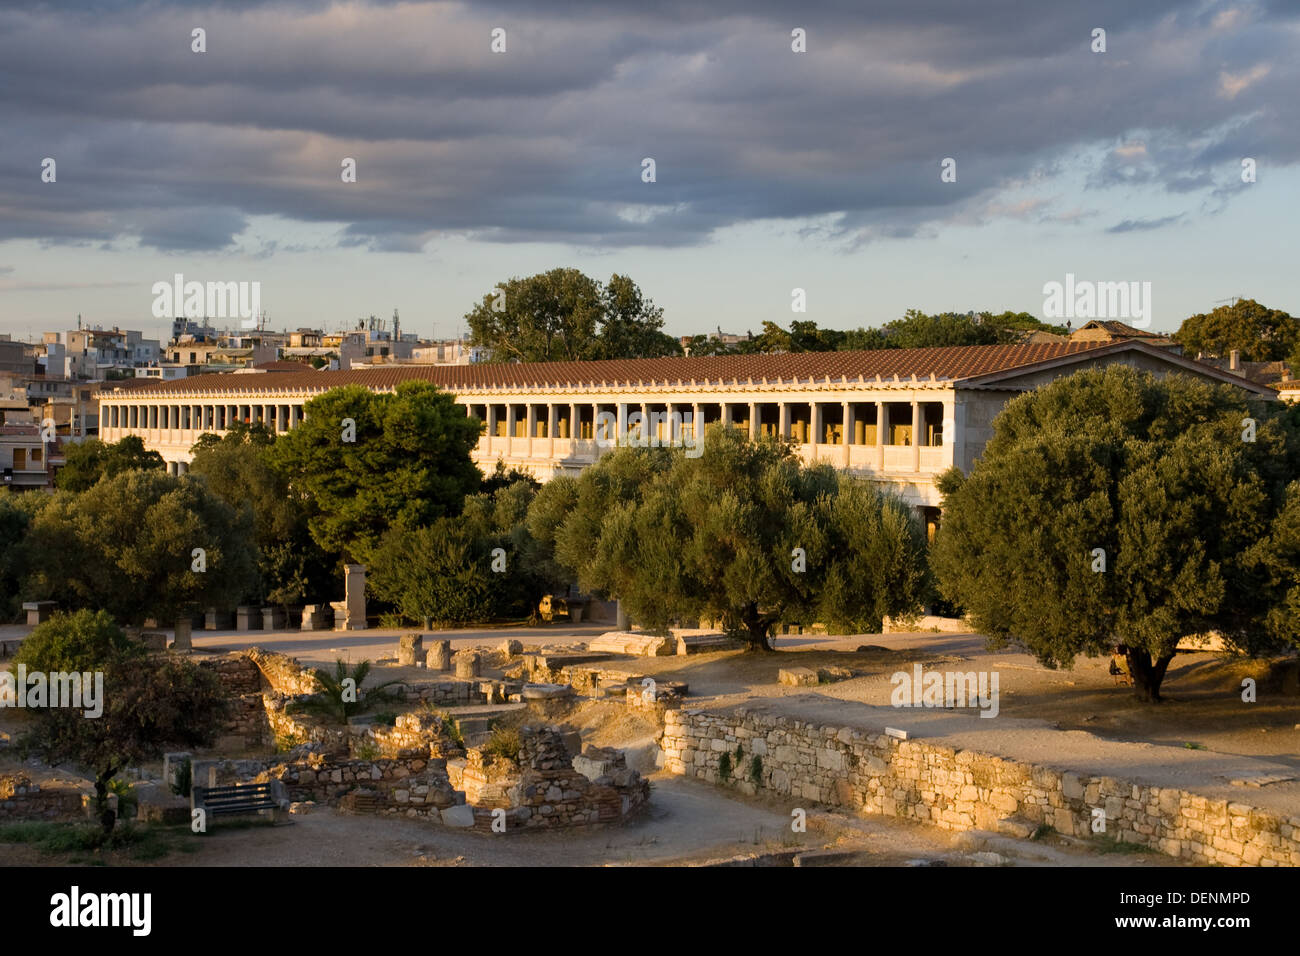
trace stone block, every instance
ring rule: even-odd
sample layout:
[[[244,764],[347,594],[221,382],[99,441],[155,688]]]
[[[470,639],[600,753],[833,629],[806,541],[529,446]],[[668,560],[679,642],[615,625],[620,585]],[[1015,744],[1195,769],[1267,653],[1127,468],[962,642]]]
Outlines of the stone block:
[[[167,647],[167,634],[157,631],[142,631],[140,635],[140,641],[148,651],[153,652],[165,651]]]
[[[283,629],[286,625],[286,615],[284,609],[280,607],[262,607],[262,629],[268,631]]]
[[[400,638],[397,656],[397,662],[399,666],[415,666],[417,661],[423,661],[423,635],[416,633],[407,633]]]
[[[435,640],[428,651],[426,657],[426,669],[445,672],[452,670],[452,661],[451,644],[449,640]]]
[[[440,810],[440,815],[444,825],[455,827],[470,828],[474,827],[474,808],[466,804],[447,807]]]
[[[301,622],[301,630],[308,631],[325,629],[326,612],[324,606],[312,604],[303,606]]]
[[[57,607],[57,602],[51,601],[37,601],[33,602],[24,602],[21,607],[26,613],[27,626],[34,627],[47,620]]]
[[[260,608],[248,606],[239,606],[236,610],[236,631],[244,631],[261,629],[262,617]]]
[[[190,650],[193,648],[192,639],[192,620],[188,618],[180,618],[175,622],[174,631],[174,639],[171,647],[176,650]]]
[[[789,686],[816,686],[818,682],[818,675],[815,670],[805,667],[795,667],[791,668],[780,668],[778,675],[779,683]]]
[[[213,631],[216,630],[230,630],[233,626],[233,615],[228,611],[213,608],[209,608],[205,613],[205,630]]]
[[[523,645],[520,641],[511,639],[503,642],[499,649],[508,659],[522,654],[523,650]]]
[[[454,656],[455,675],[462,679],[471,679],[481,676],[481,657],[479,653],[472,651],[461,651]]]

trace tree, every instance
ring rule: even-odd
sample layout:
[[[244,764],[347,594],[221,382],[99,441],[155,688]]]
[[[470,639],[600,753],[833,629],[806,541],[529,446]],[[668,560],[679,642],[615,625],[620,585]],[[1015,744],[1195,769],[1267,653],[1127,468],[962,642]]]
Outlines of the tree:
[[[21,646],[19,659],[31,672],[86,671],[103,673],[103,710],[99,717],[89,718],[79,709],[60,707],[37,708],[30,711],[32,726],[18,741],[20,753],[38,753],[49,765],[69,761],[88,768],[94,776],[97,806],[106,830],[112,830],[114,821],[107,804],[109,782],[124,767],[159,757],[169,746],[193,747],[210,745],[228,710],[217,675],[177,657],[146,657],[137,643],[129,642],[107,614],[82,611],[72,615],[56,615],[36,628]]]
[[[512,467],[507,470],[503,460],[499,459],[492,474],[484,477],[479,489],[481,493],[492,495],[501,489],[517,481],[523,481],[529,484],[535,491],[543,485],[527,470],[516,467]]]
[[[879,616],[917,609],[926,586],[924,533],[906,505],[824,465],[803,466],[788,443],[752,442],[735,430],[716,426],[707,431],[703,455],[689,459],[679,450],[626,448],[610,454],[570,485],[560,485],[553,498],[573,500],[572,510],[553,528],[557,560],[575,573],[583,590],[619,598],[634,619],[661,633],[680,619],[717,619],[754,649],[770,649],[768,639],[776,624],[824,622],[837,625],[879,624]],[[544,542],[557,512],[547,486],[538,498],[536,536]]]
[[[483,477],[470,457],[484,426],[477,418],[469,418],[449,394],[426,382],[404,381],[390,394],[376,394],[358,385],[331,390],[305,404],[305,421],[275,442],[270,453],[276,469],[308,507],[310,536],[322,550],[365,561],[389,529],[415,529],[459,512],[464,496],[477,490]]]
[[[256,586],[256,554],[252,521],[247,512],[237,512],[206,488],[202,481],[187,476],[175,477],[153,471],[133,471],[105,478],[80,495],[57,491],[35,515],[23,542],[24,593],[30,599],[54,599],[67,608],[87,607],[108,610],[117,620],[139,624],[149,617],[172,622],[189,604],[229,606],[239,603]]]
[[[85,672],[97,670],[109,662],[131,660],[144,657],[143,645],[130,640],[107,612],[83,610],[71,613],[57,611],[48,619],[35,627],[20,645],[13,664],[24,664],[29,672]]]
[[[931,556],[943,595],[966,610],[994,648],[1010,642],[1026,647],[1047,667],[1070,666],[1077,655],[1093,656],[1123,648],[1139,699],[1159,701],[1161,683],[1181,638],[1214,630],[1241,651],[1254,655],[1298,640],[1296,617],[1276,618],[1275,609],[1286,600],[1287,581],[1259,546],[1273,534],[1283,535],[1272,560],[1285,555],[1290,539],[1276,520],[1300,460],[1296,413],[1248,398],[1239,388],[1208,385],[1181,374],[1160,378],[1122,366],[1080,372],[1013,400],[994,421],[994,434],[968,478],[954,469],[941,478],[945,513]],[[1248,417],[1257,423],[1253,441],[1243,440]]]
[[[1005,344],[1014,340],[1009,332],[991,324],[977,323],[968,315],[957,313],[944,313],[928,315],[915,310],[908,310],[903,318],[886,323],[884,330],[892,347],[905,348],[940,347]]]
[[[597,334],[604,309],[599,283],[576,270],[560,268],[526,278],[514,277],[487,294],[465,317],[470,329],[473,344],[488,347],[493,361],[570,361],[595,357],[598,352]]]
[[[286,710],[290,713],[311,713],[339,725],[346,725],[351,717],[364,712],[368,708],[381,705],[397,699],[397,694],[388,689],[401,682],[390,680],[366,689],[362,687],[371,670],[371,661],[363,660],[351,668],[341,659],[337,659],[334,674],[322,668],[313,672],[322,690],[316,694],[290,703]]]
[[[340,556],[323,552],[312,539],[308,523],[308,509],[302,497],[293,493],[285,476],[273,467],[271,450],[276,436],[262,424],[235,423],[223,435],[203,434],[193,447],[189,475],[204,481],[210,490],[237,511],[246,509],[251,516],[258,553],[259,595],[267,602],[284,606],[325,599],[332,591]]]
[[[370,582],[376,597],[394,604],[405,617],[433,627],[485,621],[532,611],[541,596],[563,579],[547,548],[533,538],[527,527],[528,508],[537,492],[531,480],[519,480],[488,493],[466,497],[462,513],[455,518],[442,518],[425,528],[391,531],[372,558]]]
[[[57,488],[74,492],[87,490],[103,477],[112,477],[131,470],[165,470],[165,462],[159,453],[146,450],[141,437],[130,435],[113,444],[106,444],[94,438],[65,445],[65,463],[59,470],[55,482]]]
[[[597,357],[607,359],[640,358],[681,355],[682,349],[679,340],[662,332],[664,309],[653,306],[629,276],[614,274],[601,290],[603,312],[599,320]]]
[[[1231,304],[1221,305],[1207,314],[1196,314],[1185,319],[1172,337],[1191,357],[1201,353],[1222,358],[1237,350],[1244,361],[1275,361],[1287,358],[1300,347],[1300,323],[1286,312],[1265,307],[1253,299],[1239,299]]]
[[[46,503],[46,496],[21,494],[6,489],[0,492],[0,620],[8,622],[18,613],[20,602],[20,583],[25,573],[22,544],[34,510],[26,505]]]
[[[474,344],[488,348],[494,361],[538,362],[647,357],[682,354],[678,340],[662,332],[663,310],[654,306],[629,277],[615,274],[604,285],[575,269],[559,268],[525,278],[515,277],[498,285],[465,315]]]

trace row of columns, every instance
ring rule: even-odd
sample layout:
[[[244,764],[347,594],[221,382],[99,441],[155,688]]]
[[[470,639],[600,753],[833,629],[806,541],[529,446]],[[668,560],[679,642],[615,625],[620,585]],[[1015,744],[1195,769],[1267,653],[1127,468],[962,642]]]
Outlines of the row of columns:
[[[796,437],[800,444],[838,445],[844,448],[844,465],[848,465],[851,445],[873,445],[877,450],[877,463],[882,466],[888,421],[887,406],[895,403],[879,400],[872,403],[840,402],[840,440],[831,442],[817,440],[825,437],[825,411],[828,403],[811,402],[741,403],[722,402],[662,403],[569,403],[567,420],[559,416],[562,405],[554,403],[523,403],[524,415],[520,417],[520,404],[506,403],[466,406],[467,414],[473,414],[476,408],[483,407],[487,438],[527,439],[532,440],[548,440],[552,451],[554,439],[594,439],[594,424],[602,408],[616,408],[618,434],[626,435],[633,410],[639,410],[642,422],[648,421],[651,405],[662,405],[667,416],[675,412],[692,415],[690,428],[683,420],[682,434],[691,434],[701,419],[701,405],[720,407],[720,421],[726,426],[734,426],[733,407],[748,404],[748,431],[750,439],[757,440],[761,434],[760,408],[776,404],[778,411],[778,435],[787,438]],[[933,404],[913,400],[907,403],[910,409],[912,470],[919,470],[921,441],[925,427],[924,405]],[[875,404],[875,424],[874,442],[865,441],[867,424],[856,420],[855,405]],[[792,435],[794,405],[808,405],[811,419],[802,439]],[[945,420],[952,420],[952,407],[945,402]],[[503,423],[500,411],[501,404],[506,408]],[[523,434],[516,434],[521,423],[524,427]],[[589,411],[579,418],[579,408]],[[504,435],[497,434],[504,424]],[[806,440],[809,431],[813,441]],[[545,421],[544,431],[538,426]],[[671,437],[661,433],[660,438]]]
[[[518,414],[519,404],[506,403],[505,435],[498,435],[498,426],[502,424],[497,404],[486,404],[486,420],[488,437],[535,438],[590,438],[590,435],[573,436],[572,423],[578,419],[579,403],[570,403],[568,419],[559,418],[560,404],[524,404],[526,411],[522,421]],[[810,405],[811,415],[810,430],[814,438],[823,434],[825,426],[824,411],[827,403],[764,403],[751,402],[747,404],[750,437],[757,439],[760,435],[759,407],[774,404],[779,407],[779,435],[791,437],[793,405]],[[641,403],[639,407],[643,420],[648,416],[650,404],[663,404],[668,415],[675,411],[684,415],[689,409],[692,422],[699,422],[701,404],[722,406],[722,422],[733,425],[732,408],[736,403]],[[862,403],[841,402],[842,437],[840,441],[831,442],[819,441],[801,443],[828,444],[869,444],[857,438],[854,405]],[[922,435],[924,402],[910,401],[911,433],[916,436]],[[883,422],[887,405],[896,404],[876,400],[877,443],[883,443]],[[617,403],[620,428],[635,406],[630,403]],[[590,408],[593,422],[602,403],[581,403],[582,408]],[[538,428],[543,419],[538,415],[538,408],[546,408],[545,431]],[[517,434],[519,424],[524,424],[523,434]],[[471,413],[476,406],[470,405],[466,409]]]
[[[101,429],[226,431],[236,421],[264,423],[277,433],[287,432],[304,419],[303,406],[299,404],[125,404],[112,403],[101,406]]]

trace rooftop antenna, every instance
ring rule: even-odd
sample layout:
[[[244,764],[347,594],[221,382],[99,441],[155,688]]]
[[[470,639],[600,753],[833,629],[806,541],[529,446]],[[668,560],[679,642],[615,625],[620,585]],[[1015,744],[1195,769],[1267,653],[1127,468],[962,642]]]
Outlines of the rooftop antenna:
[[[1219,304],[1231,302],[1235,304],[1236,302],[1241,300],[1244,297],[1240,295],[1235,295],[1229,298],[1220,300],[1216,300],[1215,304],[1218,305]]]

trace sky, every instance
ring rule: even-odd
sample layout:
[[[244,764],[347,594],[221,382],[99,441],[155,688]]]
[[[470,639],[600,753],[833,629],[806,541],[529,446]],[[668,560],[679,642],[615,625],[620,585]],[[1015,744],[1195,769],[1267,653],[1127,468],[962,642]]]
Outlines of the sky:
[[[626,273],[663,311],[668,333],[742,332],[802,318],[832,329],[879,325],[910,309],[1045,312],[1044,284],[1064,279],[1151,282],[1152,329],[1172,332],[1184,318],[1242,295],[1300,316],[1296,221],[1300,202],[1300,2],[1168,0],[928,0],[777,3],[772,0],[589,0],[452,3],[108,2],[0,3],[0,331],[21,338],[84,323],[165,334],[171,322],[152,315],[157,281],[258,282],[269,328],[353,328],[359,316],[400,314],[404,331],[445,338],[465,329],[463,315],[505,278],[573,266],[600,280]],[[792,313],[793,289],[804,289],[806,313]],[[355,160],[356,182],[342,181],[346,159]]]

